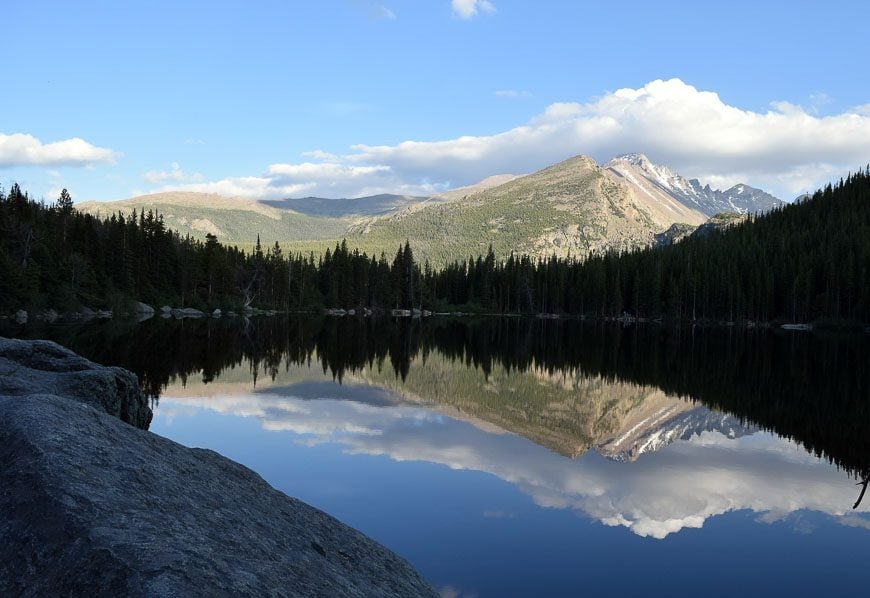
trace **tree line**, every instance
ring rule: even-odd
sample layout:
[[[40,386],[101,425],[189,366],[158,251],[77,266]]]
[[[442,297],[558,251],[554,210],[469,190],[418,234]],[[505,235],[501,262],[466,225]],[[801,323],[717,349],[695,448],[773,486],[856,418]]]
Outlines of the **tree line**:
[[[491,252],[458,260],[438,270],[417,262],[407,241],[394,255],[368,256],[342,242],[321,256],[286,253],[277,242],[265,249],[259,240],[249,253],[221,243],[211,234],[203,242],[170,230],[159,214],[142,211],[126,217],[120,213],[101,219],[76,211],[66,190],[53,205],[35,201],[15,185],[0,198],[0,311],[25,307],[117,306],[132,299],[158,304],[205,309],[249,306],[291,310],[338,308],[462,310],[522,314],[550,313],[612,318],[628,315],[636,318],[729,321],[833,321],[870,322],[870,166],[818,191],[810,198],[747,219],[724,230],[708,230],[668,247],[592,255],[581,259],[552,258],[537,260],[519,254],[499,262]]]

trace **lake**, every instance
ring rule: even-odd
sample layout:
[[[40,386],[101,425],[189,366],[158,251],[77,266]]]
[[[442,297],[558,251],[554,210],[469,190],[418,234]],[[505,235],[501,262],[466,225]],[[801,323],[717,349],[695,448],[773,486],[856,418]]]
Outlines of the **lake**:
[[[407,559],[445,596],[466,597],[614,595],[860,595],[867,592],[866,566],[870,550],[870,497],[854,508],[870,468],[870,336],[721,328],[627,326],[529,318],[352,319],[300,316],[233,320],[151,320],[137,324],[112,322],[2,328],[3,335],[51,338],[98,362],[131,368],[155,403],[152,431],[189,446],[208,447],[255,470],[277,488],[323,510],[366,533]]]

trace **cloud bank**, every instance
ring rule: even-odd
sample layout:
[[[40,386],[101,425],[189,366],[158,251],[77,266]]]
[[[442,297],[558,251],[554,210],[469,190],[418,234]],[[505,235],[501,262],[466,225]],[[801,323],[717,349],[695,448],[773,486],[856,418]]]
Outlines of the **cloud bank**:
[[[698,89],[678,79],[652,81],[639,89],[623,88],[585,103],[571,102],[554,103],[526,123],[500,133],[431,141],[408,140],[394,145],[356,144],[342,157],[318,150],[307,153],[320,163],[274,164],[259,176],[226,179],[204,184],[217,193],[227,188],[238,194],[256,197],[278,197],[299,194],[352,197],[389,192],[421,195],[475,182],[493,174],[530,172],[581,153],[603,162],[620,153],[640,152],[688,177],[722,188],[740,182],[765,189],[788,200],[870,162],[870,105],[859,106],[834,115],[819,116],[815,105],[806,108],[785,102],[772,102],[769,111],[757,112],[726,104],[717,93]]]
[[[23,133],[9,134],[0,133],[0,168],[7,168],[25,166],[60,166],[83,167],[114,162],[119,155],[117,151],[107,148],[97,147],[80,138],[74,138],[48,143],[44,143],[32,135]]]

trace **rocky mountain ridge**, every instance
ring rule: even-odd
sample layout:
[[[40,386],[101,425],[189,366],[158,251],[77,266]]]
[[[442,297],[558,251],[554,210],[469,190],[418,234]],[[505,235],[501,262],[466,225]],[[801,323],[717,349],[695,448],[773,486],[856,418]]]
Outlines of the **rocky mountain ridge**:
[[[743,183],[735,185],[725,190],[712,189],[710,185],[702,185],[698,179],[686,179],[668,167],[652,163],[644,154],[630,153],[615,157],[604,165],[605,169],[640,189],[644,193],[664,195],[688,208],[698,211],[708,217],[723,212],[735,212],[743,214],[768,211],[783,204],[781,200],[766,192]]]

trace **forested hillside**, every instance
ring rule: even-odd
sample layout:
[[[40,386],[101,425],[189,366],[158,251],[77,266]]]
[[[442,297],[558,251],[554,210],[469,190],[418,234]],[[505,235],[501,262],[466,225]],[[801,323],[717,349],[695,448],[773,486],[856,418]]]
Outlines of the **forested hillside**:
[[[300,254],[285,255],[278,242],[246,252],[219,244],[213,236],[198,242],[167,229],[161,217],[152,212],[101,219],[75,211],[66,193],[51,207],[30,200],[16,185],[0,201],[0,310],[31,306],[108,305],[131,299],[185,306],[210,307],[250,304],[279,309],[316,309],[324,307],[419,308],[436,310],[457,307],[494,313],[553,313],[615,318],[627,313],[638,318],[722,321],[870,322],[870,170],[864,170],[816,193],[813,197],[722,228],[712,228],[667,247],[594,255],[584,260],[553,257],[541,260],[515,255],[499,261],[491,247],[486,255],[460,259],[439,270],[417,262],[407,241],[391,258],[350,251],[344,242],[317,258]]]

